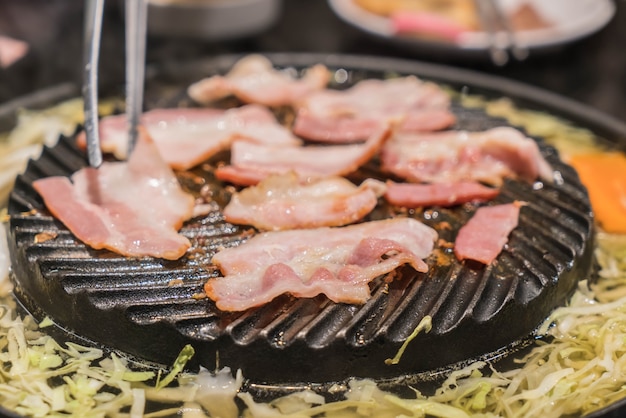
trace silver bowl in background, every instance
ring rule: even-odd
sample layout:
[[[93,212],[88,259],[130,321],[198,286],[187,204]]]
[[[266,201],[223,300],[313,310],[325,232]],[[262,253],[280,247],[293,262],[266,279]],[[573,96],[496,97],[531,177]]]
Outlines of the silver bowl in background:
[[[197,38],[211,40],[223,40],[234,39],[253,35],[262,32],[272,26],[280,16],[282,0],[149,0],[148,7],[148,33],[152,35],[189,38]]]

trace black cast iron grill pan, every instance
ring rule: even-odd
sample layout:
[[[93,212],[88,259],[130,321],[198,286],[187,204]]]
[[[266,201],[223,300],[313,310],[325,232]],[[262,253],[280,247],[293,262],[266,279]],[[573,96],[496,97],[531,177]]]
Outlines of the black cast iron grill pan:
[[[520,222],[498,259],[489,266],[457,262],[448,247],[441,244],[428,262],[430,270],[422,275],[407,267],[399,270],[399,277],[388,284],[381,278],[372,282],[372,298],[363,305],[335,304],[322,296],[299,300],[284,294],[267,305],[239,313],[220,312],[211,301],[201,297],[204,283],[220,273],[210,264],[210,258],[220,247],[236,245],[248,237],[252,228],[225,223],[219,209],[228,201],[229,190],[212,177],[213,160],[189,173],[180,173],[181,183],[197,194],[202,187],[212,189],[215,200],[210,215],[187,222],[181,232],[192,241],[192,248],[181,260],[171,261],[150,258],[129,259],[104,250],[92,250],[80,242],[58,221],[49,215],[31,184],[35,179],[53,175],[69,175],[87,164],[83,152],[75,148],[72,138],[62,138],[56,147],[45,149],[38,160],[30,162],[24,174],[18,178],[9,202],[9,240],[17,299],[37,318],[48,316],[68,334],[151,363],[169,365],[186,343],[194,345],[196,353],[190,366],[239,368],[251,382],[268,385],[342,381],[350,377],[368,377],[383,381],[424,376],[476,359],[497,357],[523,344],[551,310],[567,301],[580,279],[588,276],[593,263],[593,221],[588,197],[574,170],[560,160],[554,149],[540,142],[541,151],[559,175],[555,183],[506,181],[494,204],[520,200],[529,203],[521,209]],[[370,215],[370,220],[396,216],[413,216],[436,228],[444,241],[453,242],[458,228],[470,218],[477,206],[465,205],[451,209],[434,208],[407,212],[382,204]],[[455,103],[454,110],[458,117],[457,129],[480,130],[506,124],[475,109],[466,109]],[[433,331],[420,334],[409,344],[398,365],[387,365],[384,360],[392,357],[426,314],[432,316]],[[384,177],[374,160],[353,176],[355,182],[365,177]],[[360,77],[383,77],[385,72],[350,70],[353,82]],[[177,105],[187,84],[181,82],[178,93],[170,97],[169,106]]]

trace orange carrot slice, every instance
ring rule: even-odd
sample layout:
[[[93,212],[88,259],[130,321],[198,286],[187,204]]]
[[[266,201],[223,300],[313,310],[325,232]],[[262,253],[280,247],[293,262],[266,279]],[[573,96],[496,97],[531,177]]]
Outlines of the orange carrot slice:
[[[621,233],[626,233],[626,155],[616,152],[608,152],[604,153],[597,153],[583,154],[572,156],[569,162],[578,172],[582,183],[587,187],[597,222],[606,232]]]

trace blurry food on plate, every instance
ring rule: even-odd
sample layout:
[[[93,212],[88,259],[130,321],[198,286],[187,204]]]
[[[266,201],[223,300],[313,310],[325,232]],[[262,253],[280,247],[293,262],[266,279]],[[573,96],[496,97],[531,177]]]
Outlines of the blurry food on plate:
[[[396,33],[401,34],[411,34],[451,41],[455,41],[463,32],[473,32],[482,30],[482,26],[474,0],[425,0],[421,1],[407,0],[353,0],[357,5],[370,12],[389,18]],[[541,15],[531,1],[520,0],[511,3],[499,2],[503,11],[507,16],[514,30],[524,30],[541,29],[550,26],[550,22]]]
[[[526,2],[522,1],[520,5],[515,10],[508,15],[512,26],[516,30],[529,30],[544,29],[552,26],[552,23],[545,17],[541,15],[537,9],[533,6],[532,2]]]
[[[426,13],[435,14],[454,22],[468,30],[475,30],[479,28],[478,18],[475,11],[475,4],[474,0],[373,0],[354,0],[359,6],[373,13],[388,17],[390,17],[399,12],[422,13]]]

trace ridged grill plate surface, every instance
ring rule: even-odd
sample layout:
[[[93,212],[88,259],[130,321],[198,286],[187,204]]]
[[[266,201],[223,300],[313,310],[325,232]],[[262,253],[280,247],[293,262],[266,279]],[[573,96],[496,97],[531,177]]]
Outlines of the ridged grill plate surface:
[[[520,221],[500,256],[490,266],[455,261],[450,249],[440,245],[428,261],[430,272],[419,275],[409,268],[401,268],[399,278],[387,284],[381,278],[372,282],[372,298],[363,305],[336,304],[321,296],[310,299],[298,299],[285,295],[261,307],[238,313],[225,313],[216,309],[212,301],[201,297],[205,281],[219,274],[210,264],[211,257],[220,247],[236,245],[251,229],[225,223],[220,209],[228,198],[228,190],[211,180],[210,166],[180,174],[183,185],[192,175],[205,180],[217,198],[209,215],[186,222],[181,232],[192,241],[192,249],[178,262],[151,258],[129,259],[107,251],[89,249],[48,213],[31,183],[38,178],[56,175],[67,176],[86,165],[85,154],[74,147],[72,138],[62,138],[56,147],[46,148],[39,159],[30,162],[24,174],[19,176],[9,202],[10,223],[9,236],[17,295],[22,304],[38,318],[47,316],[67,332],[140,359],[165,365],[170,364],[185,344],[193,344],[196,350],[191,366],[240,368],[249,380],[264,383],[329,382],[354,377],[386,379],[432,371],[502,350],[528,337],[553,308],[566,302],[580,278],[586,277],[592,267],[592,216],[588,197],[574,170],[560,160],[555,150],[539,142],[542,153],[558,174],[556,183],[506,181],[495,203],[528,202],[521,210]],[[437,229],[444,241],[453,242],[458,229],[477,208],[471,204],[451,209],[434,208],[407,212]],[[182,81],[169,74],[148,86],[148,103],[153,107],[187,105],[184,88],[196,75]],[[479,130],[507,124],[476,109],[465,109],[455,103],[458,129]],[[433,331],[419,334],[408,346],[398,365],[385,365],[426,315],[432,316]],[[363,78],[388,76],[382,62],[380,70],[335,67],[347,71],[351,83]],[[355,182],[367,176],[382,177],[373,161],[354,176]],[[396,209],[381,204],[371,215],[372,220],[397,215]],[[215,61],[213,67],[196,70],[223,72],[232,61]],[[296,69],[313,63],[297,62]],[[166,87],[178,84],[178,90]]]

